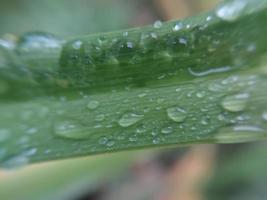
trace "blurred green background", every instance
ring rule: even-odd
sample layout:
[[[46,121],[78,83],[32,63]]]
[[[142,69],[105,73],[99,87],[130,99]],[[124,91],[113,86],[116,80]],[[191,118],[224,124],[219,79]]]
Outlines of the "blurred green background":
[[[32,199],[105,200],[143,200],[147,199],[160,200],[236,200],[262,200],[267,198],[267,159],[266,154],[267,150],[266,143],[257,143],[226,145],[197,145],[193,147],[151,150],[113,154],[38,164],[10,171],[0,171],[0,200]],[[13,35],[20,35],[29,31],[41,31],[53,33],[59,36],[65,37],[103,32],[150,24],[157,20],[165,21],[190,16],[209,9],[218,3],[218,0],[108,0],[1,0],[0,13],[0,37],[6,37]]]

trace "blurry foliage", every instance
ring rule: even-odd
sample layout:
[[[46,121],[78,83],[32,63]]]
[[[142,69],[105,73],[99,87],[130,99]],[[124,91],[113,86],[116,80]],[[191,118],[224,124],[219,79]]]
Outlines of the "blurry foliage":
[[[266,143],[256,143],[248,145],[248,144],[243,146],[233,153],[231,155],[228,151],[228,156],[223,159],[219,161],[214,176],[210,180],[206,188],[206,195],[209,200],[251,200],[265,200],[267,196],[266,185],[267,187],[267,174],[266,172],[267,166],[266,147]],[[223,150],[227,152],[228,145],[221,146]]]
[[[124,28],[137,24],[142,24],[146,20],[154,17],[148,18],[138,5],[137,1],[123,0],[75,0],[71,1],[55,0],[1,0],[0,13],[0,35],[10,33],[18,35],[28,31],[32,31],[37,30],[51,32],[63,36],[68,36],[98,32],[102,32]],[[0,188],[1,198],[10,199],[39,199],[41,193],[43,199],[63,199],[75,199],[75,196],[79,196],[90,188],[92,191],[98,187],[101,181],[109,179],[114,171],[118,172],[127,166],[132,162],[128,154],[121,154],[114,157],[108,155],[106,160],[99,157],[76,159],[54,163],[32,166],[16,172],[8,172],[14,176],[1,176]],[[267,169],[266,144],[257,145],[245,145],[233,153],[227,151],[229,145],[220,145],[221,152],[229,152],[220,160],[213,176],[204,188],[207,197],[211,200],[222,200],[226,199],[243,200],[265,200],[267,195],[266,189],[267,181],[266,167]],[[207,6],[214,5],[212,1],[202,0],[203,3],[197,3],[202,7],[192,8],[196,11],[206,9]],[[143,22],[136,17],[137,10],[141,13]],[[111,172],[111,163],[115,166],[115,170]],[[172,15],[165,15],[159,12],[159,16],[174,16]],[[152,1],[145,1],[148,7]],[[168,156],[164,154],[163,161]],[[173,151],[168,155],[173,155]],[[116,157],[116,162],[112,159]],[[166,3],[168,0],[162,0]],[[90,169],[91,173],[87,173]],[[191,0],[190,3],[195,2]],[[75,178],[77,182],[73,181]],[[157,11],[153,14],[156,15]]]
[[[16,0],[4,1],[2,0],[0,8],[0,25],[1,23],[0,35],[8,33],[17,34],[21,34],[28,31],[47,31],[61,36],[65,36],[81,34],[86,34],[96,32],[102,32],[121,28],[125,28],[129,26],[128,24],[134,13],[131,7],[133,6],[133,2],[129,0],[114,0],[110,1],[102,0],[71,0],[67,1],[61,0]]]

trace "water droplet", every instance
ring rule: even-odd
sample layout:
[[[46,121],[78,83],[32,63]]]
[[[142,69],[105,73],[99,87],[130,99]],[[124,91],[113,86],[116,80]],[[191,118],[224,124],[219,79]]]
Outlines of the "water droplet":
[[[136,130],[136,133],[145,133],[146,131],[146,127],[143,125],[139,126],[138,126]]]
[[[13,42],[13,39],[9,38],[11,39],[4,39],[6,40],[0,39],[0,48],[2,46],[3,47],[11,50],[15,48],[16,44],[15,43],[15,39]]]
[[[155,130],[154,129],[151,133],[152,136],[154,136],[158,135],[158,132]]]
[[[197,72],[193,70],[193,69],[189,67],[188,70],[190,74],[194,76],[199,77],[205,76],[210,74],[219,73],[226,72],[231,70],[231,67],[229,66],[225,66],[223,67],[210,69],[202,72]]]
[[[181,90],[181,88],[176,88],[175,90],[176,92],[180,92]]]
[[[94,120],[99,122],[104,120],[105,119],[105,115],[103,114],[99,114],[94,118],[96,119]]]
[[[158,55],[156,55],[156,59],[160,59],[158,58],[163,59],[167,62],[171,62],[173,58],[168,51],[161,51],[161,53],[160,51]]]
[[[137,95],[139,96],[137,97],[141,98],[145,97],[147,94],[146,93],[142,93]]]
[[[25,131],[29,134],[33,134],[37,132],[39,130],[35,127],[33,127],[28,129]]]
[[[126,31],[127,32],[123,32],[123,36],[126,37],[128,36],[128,32]]]
[[[206,19],[206,21],[209,21],[213,18],[211,16],[207,16]]]
[[[92,110],[96,109],[99,105],[99,102],[95,100],[90,100],[87,105],[88,108]]]
[[[158,20],[154,22],[154,28],[158,28],[158,29],[162,27],[162,22],[159,20]]]
[[[106,145],[108,141],[108,138],[104,137],[101,137],[99,140],[99,144],[104,145]]]
[[[152,142],[154,144],[159,144],[160,143],[160,139],[161,138],[157,137],[153,139]]]
[[[71,120],[67,120],[65,121],[59,121],[54,124],[54,133],[58,136],[69,139],[85,139],[90,137],[90,128],[85,126],[81,124],[76,121]]]
[[[246,4],[247,2],[243,0],[235,0],[228,2],[219,7],[216,12],[216,15],[220,18],[226,21],[234,21],[241,15],[242,11],[246,6]]]
[[[167,114],[170,119],[176,122],[183,122],[187,116],[187,112],[185,110],[178,107],[171,107],[173,108],[168,108],[167,110]]]
[[[128,127],[136,123],[141,120],[144,116],[144,115],[132,113],[126,113],[119,119],[118,124],[122,127]]]
[[[198,98],[203,98],[205,96],[205,92],[203,91],[199,92],[197,92],[196,95]]]
[[[186,39],[181,37],[180,39],[179,37],[179,43],[185,45],[187,45],[187,40]]]
[[[267,121],[267,112],[265,112],[262,114],[262,118],[266,121]]]
[[[244,110],[246,106],[249,96],[249,94],[245,93],[243,94],[239,94],[231,96],[228,96],[223,99],[221,104],[223,108],[229,111],[234,112],[239,112]]]
[[[9,130],[5,129],[0,129],[0,143],[3,142],[4,142],[10,137],[10,133]]]
[[[153,33],[150,33],[150,37],[154,39],[157,39],[158,36],[157,35],[155,32],[151,32]]]
[[[110,147],[114,145],[115,143],[115,141],[111,140],[109,140],[106,144],[106,146]]]
[[[218,92],[222,90],[223,90],[223,86],[217,83],[211,83],[211,85],[210,83],[208,87],[209,91],[214,92]]]
[[[173,127],[169,126],[168,127],[164,127],[161,129],[161,133],[166,134],[171,134],[173,131]]]
[[[182,25],[179,21],[178,23],[176,23],[173,27],[173,31],[177,31],[181,30],[183,26]]]
[[[65,42],[63,41],[51,34],[39,32],[30,32],[32,33],[27,33],[21,37],[18,47],[19,51],[28,51],[32,49],[39,49],[46,48],[44,49],[51,48],[49,49],[57,48],[61,48],[61,44]]]
[[[119,65],[119,63],[118,59],[113,56],[111,56],[107,59],[107,63],[111,65]]]
[[[158,79],[161,80],[165,78],[166,76],[166,74],[163,74],[159,76]]]
[[[25,157],[26,155],[27,157],[35,155],[37,152],[37,148],[33,148],[29,149],[23,153]]]
[[[136,135],[134,135],[130,137],[129,140],[131,142],[136,142],[138,139]]]
[[[224,121],[225,120],[225,116],[223,114],[219,114],[217,117],[218,120],[220,121]]]
[[[78,40],[76,41],[74,41],[72,45],[73,49],[78,50],[80,49],[82,45],[82,41]]]
[[[247,48],[247,51],[250,52],[255,52],[257,48],[256,45],[257,44],[252,44],[254,43],[250,44],[249,44]]]
[[[131,42],[127,42],[126,45],[128,48],[132,49],[134,46],[135,45]]]
[[[201,120],[201,124],[204,125],[208,125],[208,122],[206,118],[202,118]]]

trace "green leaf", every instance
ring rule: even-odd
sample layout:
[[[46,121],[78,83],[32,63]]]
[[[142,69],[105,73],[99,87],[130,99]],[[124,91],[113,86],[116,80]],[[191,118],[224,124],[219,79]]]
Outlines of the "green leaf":
[[[153,147],[211,142],[216,143],[241,142],[266,138],[267,130],[266,116],[267,108],[266,74],[267,32],[267,0],[234,0],[227,1],[210,12],[180,21],[171,21],[162,24],[158,22],[153,26],[144,27],[110,33],[106,33],[80,37],[60,39],[50,34],[32,33],[22,36],[15,45],[6,41],[0,51],[0,98],[1,114],[0,119],[0,162],[2,166],[9,167],[28,163],[108,152]]]

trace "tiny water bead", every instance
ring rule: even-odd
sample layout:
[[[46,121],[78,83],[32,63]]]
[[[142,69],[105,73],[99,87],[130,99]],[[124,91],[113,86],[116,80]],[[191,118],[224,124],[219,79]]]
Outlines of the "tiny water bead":
[[[72,45],[73,49],[78,50],[80,49],[82,45],[82,41],[78,40],[76,41],[74,41]]]
[[[120,119],[119,119],[118,123],[120,126],[125,128],[130,126],[133,125],[139,121],[143,119],[144,115],[133,113],[125,113],[125,115],[124,113]]]
[[[92,110],[96,109],[99,105],[100,103],[98,101],[94,100],[90,100],[87,105],[87,107],[91,110]]]
[[[166,134],[170,134],[174,131],[172,126],[166,126],[168,127],[164,127],[161,129],[161,133]]]
[[[159,137],[157,137],[153,139],[152,142],[152,143],[156,145],[156,144],[160,144],[161,141]]]
[[[167,109],[167,114],[170,119],[176,122],[183,122],[187,116],[187,112],[183,109],[179,107],[172,107]]]
[[[148,94],[144,93],[141,93],[137,95],[139,96],[137,97],[142,98],[144,97]]]
[[[67,121],[62,120],[64,121],[59,121],[54,124],[54,131],[55,135],[59,136],[63,138],[70,139],[85,139],[90,137],[91,136],[90,132],[90,128],[85,126],[78,122],[73,120],[65,120]]]
[[[113,140],[109,140],[106,144],[107,147],[112,147],[115,143],[115,141]]]
[[[208,21],[212,20],[212,17],[211,16],[207,16],[206,19],[206,21]]]
[[[52,49],[57,48],[61,48],[61,46],[64,42],[64,41],[49,33],[39,32],[30,32],[32,33],[27,33],[21,37],[19,41],[18,46],[19,51],[28,51],[31,49],[40,49],[44,48],[45,49],[49,48]]]
[[[182,23],[179,22],[175,24],[172,29],[173,31],[177,31],[181,30],[183,26]]]
[[[246,107],[249,98],[249,94],[245,93],[241,94],[239,94],[225,97],[222,101],[221,104],[224,109],[228,111],[234,112],[238,112],[243,111]]]
[[[99,114],[94,118],[96,119],[94,120],[99,122],[104,120],[105,119],[105,115],[103,114]]]
[[[158,28],[157,29],[162,27],[162,22],[159,20],[158,20],[154,22],[154,28]]]
[[[203,91],[199,92],[197,92],[196,95],[198,98],[203,98],[205,96],[205,92]]]
[[[216,14],[219,18],[223,19],[223,20],[231,22],[236,20],[242,13],[247,4],[247,0],[233,0],[228,2],[217,9]]]
[[[106,145],[108,141],[108,138],[106,137],[101,137],[99,140],[99,144],[104,145]]]

